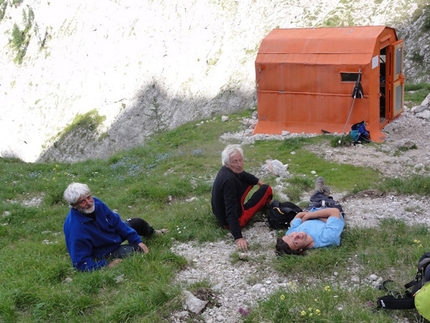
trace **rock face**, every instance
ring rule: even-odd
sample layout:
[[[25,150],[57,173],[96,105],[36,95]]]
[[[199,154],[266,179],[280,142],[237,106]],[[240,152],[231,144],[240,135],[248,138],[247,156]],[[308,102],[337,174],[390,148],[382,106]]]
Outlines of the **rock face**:
[[[326,0],[316,3],[308,0],[279,2],[275,0],[260,1],[250,0],[233,1],[185,0],[174,4],[170,1],[143,1],[132,0],[99,2],[95,1],[54,1],[24,0],[13,5],[5,1],[0,7],[0,65],[0,99],[2,111],[0,115],[0,157],[16,157],[28,162],[57,160],[71,162],[93,158],[104,158],[119,150],[143,144],[148,136],[155,132],[173,128],[192,120],[229,113],[256,105],[254,63],[262,39],[274,28],[362,25],[388,25],[399,28],[404,35],[412,38],[415,24],[426,31],[426,18],[411,20],[419,6],[414,2],[405,6],[393,0],[370,2],[363,0],[335,2]],[[422,42],[419,50],[425,63],[427,52]],[[421,69],[405,64],[418,73]],[[424,35],[418,41],[428,42]]]

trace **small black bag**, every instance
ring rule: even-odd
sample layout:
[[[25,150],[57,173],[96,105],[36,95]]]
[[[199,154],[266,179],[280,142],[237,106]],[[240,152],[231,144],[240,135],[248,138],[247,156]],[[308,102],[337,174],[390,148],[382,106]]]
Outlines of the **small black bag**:
[[[277,200],[273,200],[268,208],[268,212],[267,216],[270,228],[275,230],[280,229],[286,229],[290,227],[290,223],[297,213],[304,211],[300,207],[291,202],[281,202]]]
[[[408,283],[404,285],[406,291],[402,292],[394,291],[390,291],[386,286],[393,280],[387,280],[382,283],[379,289],[384,290],[390,293],[377,299],[377,308],[394,309],[413,309],[416,307],[414,298],[416,294],[422,287],[427,281],[425,277],[425,271],[426,267],[430,264],[430,252],[426,252],[418,261],[418,269],[416,275],[414,279]],[[427,300],[426,303],[426,309],[427,307]]]

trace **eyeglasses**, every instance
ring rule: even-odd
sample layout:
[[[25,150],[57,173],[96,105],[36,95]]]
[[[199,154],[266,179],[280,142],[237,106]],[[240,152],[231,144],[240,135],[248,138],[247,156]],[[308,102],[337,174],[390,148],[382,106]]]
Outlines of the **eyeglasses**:
[[[93,200],[92,195],[88,195],[84,198],[79,200],[74,204],[79,206],[81,207],[85,206],[87,203],[92,201]]]

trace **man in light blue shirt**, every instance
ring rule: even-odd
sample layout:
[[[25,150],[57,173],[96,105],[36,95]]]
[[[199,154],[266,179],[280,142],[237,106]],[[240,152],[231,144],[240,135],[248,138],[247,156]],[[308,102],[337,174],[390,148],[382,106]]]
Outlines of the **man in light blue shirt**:
[[[338,208],[324,208],[310,212],[302,212],[298,213],[291,223],[291,226],[283,237],[278,239],[276,248],[279,253],[292,254],[302,254],[305,250],[313,248],[320,248],[335,245],[340,245],[340,236],[344,227],[344,220]]]
[[[345,224],[343,215],[341,211],[341,206],[337,204],[337,207],[312,207],[309,211],[299,212],[291,222],[290,226],[285,235],[277,240],[276,250],[278,254],[287,254],[302,255],[308,249],[340,245],[340,237]],[[321,192],[325,190],[329,192],[328,188],[324,186],[323,178],[317,179],[316,187],[321,186],[313,195],[313,197],[320,197],[319,200],[327,201],[327,205],[334,204],[334,199]],[[322,185],[318,182],[322,180]]]

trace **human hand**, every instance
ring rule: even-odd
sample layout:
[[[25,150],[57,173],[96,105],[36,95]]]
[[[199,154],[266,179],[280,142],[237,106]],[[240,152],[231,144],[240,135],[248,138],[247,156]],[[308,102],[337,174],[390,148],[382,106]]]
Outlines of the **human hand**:
[[[117,266],[122,260],[123,259],[115,259],[108,264],[108,268],[112,268]]]
[[[248,247],[248,243],[247,242],[244,238],[240,238],[235,240],[236,246],[236,248],[242,251],[246,251]]]
[[[141,243],[138,244],[138,245],[144,253],[148,253],[149,251],[149,250],[146,245],[141,242]]]

